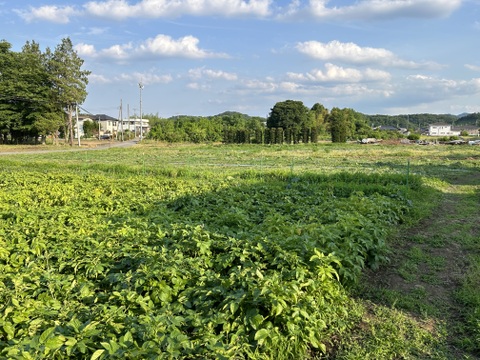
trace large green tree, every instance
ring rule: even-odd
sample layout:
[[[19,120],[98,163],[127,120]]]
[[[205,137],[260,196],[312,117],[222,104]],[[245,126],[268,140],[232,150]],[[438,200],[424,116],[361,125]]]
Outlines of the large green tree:
[[[3,141],[9,139],[16,142],[43,137],[50,134],[55,136],[66,117],[71,136],[71,144],[73,144],[73,136],[72,115],[75,105],[83,102],[87,95],[86,90],[89,72],[81,69],[83,62],[77,55],[73,48],[71,41],[67,38],[56,48],[54,54],[47,48],[44,54],[40,49],[39,44],[34,41],[26,43],[20,52],[12,52],[11,44],[4,40],[0,41],[0,134]],[[66,112],[69,116],[65,116]]]
[[[88,82],[88,76],[91,71],[82,70],[84,60],[80,58],[74,49],[70,38],[64,38],[56,48],[51,57],[50,62],[50,72],[57,101],[67,113],[67,120],[66,124],[69,141],[71,146],[73,145],[73,115],[76,105],[83,103],[87,95],[86,89]]]
[[[52,134],[56,140],[56,133],[64,120],[64,113],[60,104],[56,100],[51,75],[48,71],[49,65],[49,52],[42,53],[38,43],[33,41],[26,43],[22,50],[22,56],[24,63],[22,76],[28,96],[28,101],[25,103],[24,126],[32,135],[36,136],[40,135],[44,139],[47,135]]]
[[[334,107],[329,114],[328,119],[330,127],[331,135],[332,142],[338,143],[342,143],[346,142],[348,138],[352,137],[354,135],[355,127],[355,121],[354,110],[346,108],[345,109],[341,109]]]
[[[267,128],[281,128],[285,130],[289,130],[299,134],[304,127],[308,126],[309,116],[309,109],[304,105],[302,101],[287,100],[282,102],[277,102],[272,109],[267,120]]]
[[[11,129],[13,125],[20,122],[21,116],[17,108],[21,98],[17,93],[15,88],[16,82],[19,58],[17,54],[11,51],[11,44],[4,40],[0,41],[0,131],[2,138],[2,142],[7,140],[7,136],[11,133]]]

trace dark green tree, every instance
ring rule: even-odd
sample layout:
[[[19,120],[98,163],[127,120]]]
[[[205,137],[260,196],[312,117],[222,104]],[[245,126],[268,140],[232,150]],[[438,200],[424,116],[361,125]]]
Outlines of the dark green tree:
[[[80,58],[74,49],[70,38],[64,38],[56,48],[49,61],[50,72],[57,102],[60,104],[67,114],[67,120],[66,127],[70,145],[73,146],[73,114],[76,105],[83,103],[87,95],[86,89],[88,82],[88,76],[91,71],[82,70],[84,60]]]
[[[91,120],[87,120],[83,122],[83,129],[84,135],[86,138],[90,138],[94,137],[95,134],[98,133],[98,128],[96,124],[92,121]]]
[[[280,128],[291,131],[295,140],[296,140],[304,127],[309,127],[309,109],[301,101],[287,100],[285,101],[276,103],[272,109],[267,120],[267,128]]]
[[[21,55],[24,61],[24,76],[25,88],[28,94],[29,99],[25,106],[25,112],[23,116],[24,126],[33,137],[41,136],[43,140],[49,135],[53,135],[56,143],[56,134],[61,125],[65,117],[60,104],[56,100],[50,74],[48,71],[48,50],[46,54],[42,53],[38,43],[33,41],[26,43],[22,50]]]
[[[309,127],[315,132],[316,136],[321,135],[326,135],[328,126],[328,117],[329,113],[328,109],[321,104],[316,102],[310,110],[309,114],[311,126]]]
[[[329,123],[330,127],[331,135],[332,142],[337,143],[342,143],[346,142],[348,138],[354,134],[355,125],[354,110],[346,108],[345,109],[341,109],[334,107],[331,111],[328,118]]]
[[[18,111],[18,106],[22,99],[17,93],[17,89],[15,87],[18,76],[18,68],[17,66],[20,60],[18,54],[11,51],[11,44],[4,40],[0,41],[0,131],[2,138],[2,142],[5,142],[11,133],[11,129],[16,123],[20,123],[21,115]]]

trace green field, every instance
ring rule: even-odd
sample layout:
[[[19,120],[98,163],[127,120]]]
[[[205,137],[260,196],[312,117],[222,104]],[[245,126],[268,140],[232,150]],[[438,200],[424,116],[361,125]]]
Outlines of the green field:
[[[477,359],[480,355],[480,224],[480,148],[472,146],[381,146],[318,144],[286,146],[167,145],[147,142],[131,148],[0,155],[0,359],[52,359],[75,358],[98,359],[243,359]]]

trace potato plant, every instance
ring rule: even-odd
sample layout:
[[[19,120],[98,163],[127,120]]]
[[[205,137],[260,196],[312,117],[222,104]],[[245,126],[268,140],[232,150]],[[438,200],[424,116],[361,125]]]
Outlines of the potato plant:
[[[337,174],[333,176],[306,174],[296,177],[289,173],[275,172],[261,174],[253,171],[231,175],[176,177],[96,174],[57,169],[6,170],[0,180],[0,357],[13,359],[72,358],[106,359],[173,358],[203,359],[260,358],[308,358],[328,352],[334,338],[355,325],[345,288],[356,281],[364,267],[376,267],[388,260],[385,239],[392,227],[406,219],[411,205],[406,197],[403,177],[394,175]],[[421,191],[422,185],[418,179],[410,179],[410,191]]]

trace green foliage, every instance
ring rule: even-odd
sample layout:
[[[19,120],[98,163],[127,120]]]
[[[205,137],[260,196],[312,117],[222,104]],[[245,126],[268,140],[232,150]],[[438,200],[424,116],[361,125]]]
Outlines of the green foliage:
[[[414,133],[413,133],[409,135],[408,134],[407,139],[412,140],[419,140],[420,138],[420,134]]]
[[[98,128],[96,124],[92,121],[91,120],[87,120],[83,122],[83,130],[86,138],[92,138],[94,135],[98,133]]]
[[[354,111],[351,109],[345,109],[333,108],[330,113],[328,119],[330,126],[331,136],[332,142],[337,143],[343,143],[354,134],[355,124],[355,120]]]
[[[287,100],[285,101],[276,103],[272,109],[267,120],[267,128],[281,128],[285,130],[288,129],[295,134],[300,134],[302,128],[308,127],[309,113],[309,109],[301,101]]]
[[[417,114],[395,115],[365,115],[368,120],[368,123],[377,126],[383,125],[400,127],[408,129],[421,129],[428,128],[428,125],[434,123],[445,123],[452,124],[457,121],[457,116],[449,114]]]
[[[55,135],[65,120],[64,110],[67,109],[72,112],[74,104],[83,102],[87,94],[85,88],[88,81],[87,76],[90,72],[80,70],[83,62],[76,54],[69,38],[63,40],[53,54],[48,48],[42,53],[38,44],[34,42],[27,42],[20,52],[11,52],[9,43],[2,41],[0,55],[0,109],[0,133],[3,137],[3,142],[9,141],[16,142],[28,142],[40,136]]]
[[[86,173],[38,164],[37,169],[4,171],[0,184],[0,203],[0,356],[8,358],[166,358],[304,358],[325,353],[332,340],[354,325],[348,311],[351,305],[343,287],[355,282],[364,267],[376,267],[387,261],[385,241],[388,231],[406,217],[410,206],[403,195],[404,177],[399,175],[372,175],[339,173],[331,176],[312,174],[294,176],[289,172],[258,173],[244,172],[231,176],[205,174],[141,176],[125,171],[112,174]],[[411,178],[411,192],[422,190],[420,179]]]
[[[263,130],[262,119],[258,117],[251,117],[243,114],[235,113],[225,113],[216,116],[208,117],[183,116],[177,116],[167,119],[162,119],[152,116],[145,116],[151,120],[151,130],[147,137],[160,141],[175,142],[191,142],[195,143],[216,142],[222,141],[226,143],[251,143],[254,132]]]

